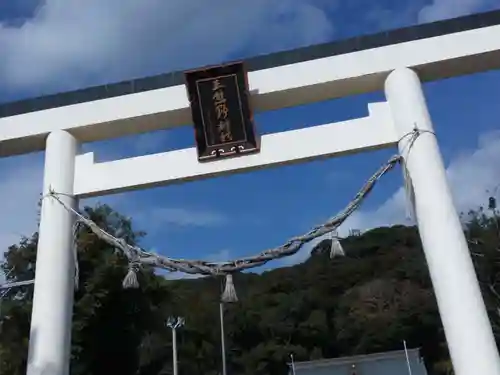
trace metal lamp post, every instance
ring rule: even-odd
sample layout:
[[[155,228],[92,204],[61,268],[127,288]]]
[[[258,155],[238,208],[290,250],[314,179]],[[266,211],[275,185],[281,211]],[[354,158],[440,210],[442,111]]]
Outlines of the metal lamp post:
[[[234,303],[238,301],[231,274],[227,274],[226,277],[225,287],[223,292],[221,298],[219,306],[221,333],[221,345],[222,367],[222,375],[227,375],[226,358],[225,344],[224,321],[224,303]]]
[[[222,375],[227,375],[226,364],[225,342],[224,323],[224,303],[221,301],[219,305],[220,318],[221,346],[222,366]]]
[[[292,375],[295,375],[295,368],[294,357],[292,353],[290,353],[291,365]]]
[[[176,330],[184,325],[185,321],[184,318],[180,317],[169,317],[167,320],[166,325],[171,329],[172,333],[172,344],[173,366],[173,375],[178,375],[178,371],[177,348],[177,339]]]

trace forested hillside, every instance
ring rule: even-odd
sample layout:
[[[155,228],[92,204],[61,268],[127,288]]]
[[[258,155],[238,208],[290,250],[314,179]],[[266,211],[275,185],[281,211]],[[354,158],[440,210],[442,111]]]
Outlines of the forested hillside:
[[[286,361],[292,352],[297,361],[398,349],[402,349],[402,339],[411,347],[421,347],[431,374],[446,374],[449,363],[443,332],[416,228],[399,226],[372,230],[358,237],[351,237],[342,241],[347,257],[330,259],[330,241],[325,240],[315,247],[309,260],[302,264],[259,274],[237,274],[234,279],[239,299],[238,303],[226,305],[226,343],[229,375],[286,374]],[[221,368],[219,313],[218,308],[221,280],[209,279],[166,280],[149,270],[139,273],[140,289],[122,289],[122,280],[127,271],[127,261],[88,231],[79,236],[80,289],[76,292],[72,354],[72,375],[159,375],[172,374],[171,333],[165,322],[169,315],[185,316],[186,324],[178,333],[179,351],[179,371],[181,375],[207,375],[219,373]],[[0,351],[0,375],[24,375],[26,366],[32,287],[27,287],[20,293],[10,293],[3,301],[1,312]],[[495,330],[499,327],[498,305],[500,297],[496,290],[496,282],[500,280],[498,222],[486,216],[480,211],[471,213],[465,218],[472,251]],[[7,249],[5,269],[15,268],[10,277],[22,280],[33,278],[37,234]],[[105,205],[86,209],[86,214],[111,233],[120,232],[129,242],[139,242],[144,234],[135,232],[131,222]]]

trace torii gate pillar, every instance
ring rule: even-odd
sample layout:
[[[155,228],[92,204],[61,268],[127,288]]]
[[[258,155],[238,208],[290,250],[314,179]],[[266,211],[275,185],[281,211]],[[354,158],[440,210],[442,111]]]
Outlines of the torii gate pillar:
[[[74,293],[75,259],[74,261],[72,230],[74,219],[73,214],[69,212],[58,202],[51,198],[44,198],[42,202],[37,253],[35,281],[29,348],[27,375],[68,375],[71,344],[71,335]],[[52,190],[63,194],[58,197],[70,207],[76,207],[76,200],[73,196],[75,158],[78,148],[78,141],[67,132],[59,130],[49,134],[46,144],[43,191],[44,196]]]
[[[416,73],[408,68],[394,70],[388,77],[385,84],[385,93],[390,106],[397,132],[401,140],[399,144],[400,153],[404,158],[414,190],[414,209],[422,243],[442,320],[451,357],[456,375],[493,374],[500,375],[500,361],[495,341],[466,240],[447,182],[445,170],[420,82]],[[416,128],[423,132],[410,147],[411,137],[407,136]]]

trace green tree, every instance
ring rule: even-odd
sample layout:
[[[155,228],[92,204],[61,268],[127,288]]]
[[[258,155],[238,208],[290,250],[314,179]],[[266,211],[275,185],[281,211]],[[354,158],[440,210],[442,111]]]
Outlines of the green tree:
[[[158,319],[169,310],[162,311],[169,300],[169,291],[163,279],[155,276],[151,270],[145,270],[142,274],[143,287],[138,290],[124,290],[121,286],[121,282],[127,271],[126,259],[87,230],[82,229],[79,235],[78,252],[80,275],[79,288],[75,295],[74,317],[73,321],[72,374],[108,374],[111,367],[122,374],[135,374],[138,367],[140,354],[137,350],[146,331],[155,331],[161,324]],[[0,339],[0,373],[8,375],[25,374],[32,294],[32,286],[13,290],[4,299],[2,314],[2,333]],[[20,244],[9,248],[5,255],[4,269],[13,270],[8,277],[13,280],[24,280],[33,278],[35,270],[36,247],[38,238],[36,233],[31,238],[22,240]],[[84,212],[100,226],[112,234],[119,235],[134,244],[144,233],[133,232],[131,221],[115,212],[106,205],[100,205],[93,209],[87,207]]]
[[[448,375],[451,367],[435,299],[416,228],[396,226],[371,230],[360,236],[346,238],[343,243],[348,257],[329,259],[330,240],[321,241],[304,263],[259,274],[245,273],[233,275],[240,302],[225,306],[226,348],[229,375],[286,375],[290,353],[298,361],[400,349],[405,339],[409,347],[420,347],[432,375]],[[185,317],[186,325],[178,331],[179,370],[181,375],[218,375],[221,371],[219,308],[221,280],[213,278],[168,280],[149,269],[143,269],[139,276],[140,289],[123,290],[122,280],[127,271],[127,259],[85,229],[81,229],[78,238],[78,255],[80,270],[80,286],[75,295],[71,371],[73,375],[108,375],[111,371],[124,375],[166,375],[172,373],[171,333],[164,323],[169,314]],[[477,210],[464,217],[464,229],[470,242],[474,261],[495,333],[500,334],[500,272],[498,218],[487,211]],[[20,375],[25,373],[32,294],[32,287],[23,287],[9,293],[2,303],[0,345],[0,375]],[[3,268],[11,271],[10,280],[28,280],[34,277],[37,234],[7,249]],[[135,230],[132,222],[105,205],[85,209],[85,214],[107,231],[132,243],[139,243],[144,234]]]

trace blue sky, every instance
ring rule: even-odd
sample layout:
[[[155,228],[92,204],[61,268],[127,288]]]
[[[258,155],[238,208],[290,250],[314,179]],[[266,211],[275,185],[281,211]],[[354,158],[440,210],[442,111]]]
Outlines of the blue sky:
[[[46,94],[230,60],[445,18],[500,8],[499,0],[378,0],[272,0],[213,0],[209,9],[200,0],[87,0],[84,8],[69,0],[0,0],[0,102]],[[123,214],[131,216],[138,228],[148,231],[143,246],[170,256],[219,260],[247,255],[275,246],[325,220],[343,207],[365,181],[396,149],[345,157],[100,198]],[[500,183],[500,143],[499,122],[500,72],[496,71],[426,84],[425,90],[457,204],[461,211],[484,203],[488,192]],[[41,189],[43,153],[0,159],[0,201],[3,213],[0,218],[0,246],[4,248],[36,230],[36,202]],[[368,102],[384,100],[380,92],[256,115],[258,132],[264,134],[365,116]],[[192,128],[187,127],[85,145],[85,150],[93,150],[99,160],[110,160],[194,146]],[[397,169],[384,179],[370,198],[343,228],[344,232],[351,228],[362,229],[405,222],[401,172]],[[275,262],[272,266],[282,266],[305,260],[309,247],[289,260]]]

